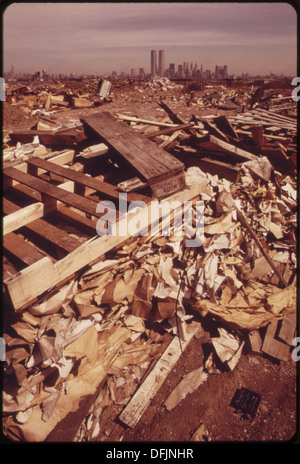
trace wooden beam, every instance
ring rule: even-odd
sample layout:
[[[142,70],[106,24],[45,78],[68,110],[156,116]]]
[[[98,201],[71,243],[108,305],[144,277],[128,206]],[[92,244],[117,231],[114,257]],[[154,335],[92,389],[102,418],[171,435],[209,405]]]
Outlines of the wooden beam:
[[[129,116],[117,113],[118,118],[124,121],[127,121],[141,123],[155,126],[169,128],[175,128],[175,131],[178,124],[170,123],[166,123],[150,120],[143,119]]]
[[[42,194],[55,200],[58,200],[64,203],[74,207],[86,213],[100,218],[104,213],[97,213],[95,203],[89,200],[74,193],[70,193],[63,189],[38,178],[29,174],[24,173],[14,168],[10,167],[4,170],[3,174],[7,177],[16,180],[21,183],[33,189],[38,191]]]
[[[37,219],[42,217],[44,214],[44,203],[38,202],[23,208],[16,207],[15,211],[11,213],[4,217],[3,222],[3,235],[5,235],[16,230],[25,225]]]
[[[156,364],[144,381],[140,386],[120,415],[119,420],[129,427],[134,428],[137,424],[146,410],[152,400],[162,385],[180,357],[182,353],[186,348],[193,337],[199,329],[199,324],[195,323],[187,330],[187,340],[181,340],[177,337],[173,338],[173,339]]]
[[[93,190],[99,192],[106,198],[115,200],[119,200],[119,196],[120,192],[118,188],[113,185],[95,178],[86,175],[82,173],[66,167],[60,166],[49,161],[43,160],[44,159],[35,158],[27,161],[28,166],[32,166],[37,167],[55,174],[67,179],[72,180],[76,184],[81,186],[88,187]],[[143,195],[136,194],[134,195],[128,196],[128,200],[135,201],[139,200],[149,202],[151,198]]]
[[[257,156],[240,148],[239,148],[212,135],[209,135],[199,139],[198,140],[196,145],[207,150],[216,152],[218,151],[227,155],[231,158],[237,160],[241,162],[253,160],[257,160]]]
[[[64,231],[44,220],[39,218],[34,219],[36,220],[32,219],[19,227],[25,226],[27,230],[31,231],[40,237],[47,242],[49,242],[60,248],[68,253],[73,251],[81,245],[81,242]],[[4,199],[3,204],[3,209],[5,214],[10,211],[14,211],[4,218],[19,214],[23,216],[24,212],[28,207],[22,208],[19,207],[6,199]],[[29,206],[31,207],[40,204],[39,203]],[[95,233],[95,226],[93,231]]]
[[[76,145],[77,143],[86,139],[86,137],[83,131],[68,130],[68,131],[58,133],[54,133],[50,131],[32,130],[24,130],[22,131],[17,131],[10,133],[10,137],[13,143],[17,143],[19,141],[22,143],[31,143],[36,135],[39,137],[40,143],[44,145],[71,146]]]

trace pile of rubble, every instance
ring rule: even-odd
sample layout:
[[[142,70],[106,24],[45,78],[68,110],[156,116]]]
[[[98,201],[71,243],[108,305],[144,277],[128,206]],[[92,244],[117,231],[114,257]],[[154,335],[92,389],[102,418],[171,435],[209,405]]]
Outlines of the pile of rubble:
[[[38,114],[49,115],[49,113],[60,111],[66,108],[86,108],[101,105],[105,99],[109,99],[109,95],[111,87],[111,83],[103,79],[100,80],[92,79],[87,82],[77,81],[58,82],[46,84],[36,83],[25,86],[21,85],[8,83],[6,91],[6,101],[15,107],[20,108],[28,115],[34,115]]]
[[[116,414],[127,404],[149,366],[162,352],[166,334],[179,334],[184,341],[196,310],[204,318],[208,313],[225,327],[219,338],[211,339],[216,352],[206,361],[205,369],[208,373],[213,371],[213,357],[217,355],[232,370],[237,363],[246,340],[259,336],[259,330],[273,321],[282,322],[291,313],[295,314],[295,300],[296,294],[295,273],[296,187],[291,178],[276,176],[276,182],[254,179],[247,167],[243,166],[240,183],[235,184],[204,173],[197,169],[188,171],[189,179],[202,185],[200,197],[205,203],[204,231],[205,239],[201,248],[185,248],[186,237],[143,237],[120,249],[109,259],[101,261],[42,303],[30,308],[12,321],[6,318],[7,331],[4,335],[7,346],[3,403],[5,418],[4,422],[7,433],[15,438],[28,441],[44,441],[68,413],[76,411],[82,398],[97,393],[77,436],[78,440],[94,438],[103,430],[107,434],[111,431],[103,420],[112,421],[105,413],[108,408]],[[274,340],[274,345],[281,344],[281,351],[275,353],[270,342],[265,346],[262,338],[260,350],[285,361],[290,354],[290,346],[286,341]],[[242,211],[251,221],[272,260],[270,265],[253,236],[241,221],[237,211]],[[283,288],[274,268],[283,276],[287,286]]]
[[[176,228],[176,211],[167,235],[154,234],[135,237],[114,246],[99,260],[81,269],[71,279],[21,310],[5,313],[4,338],[7,348],[4,369],[3,399],[4,429],[7,436],[20,441],[112,441],[124,433],[122,426],[134,426],[165,378],[153,374],[172,348],[176,354],[174,363],[207,317],[218,324],[220,336],[210,338],[212,349],[200,370],[190,372],[164,404],[168,411],[216,371],[220,361],[225,371],[235,369],[241,355],[251,347],[252,352],[265,354],[284,363],[291,354],[291,344],[296,328],[296,232],[297,228],[296,125],[292,119],[252,107],[249,111],[232,116],[216,115],[208,118],[195,114],[188,120],[173,111],[169,102],[162,101],[157,103],[169,117],[145,119],[118,113],[116,117],[184,163],[185,192],[193,202],[193,227],[196,220],[196,202],[203,202],[203,232],[201,246],[187,247],[187,241],[193,237],[194,228],[185,228],[182,234]],[[4,157],[7,167],[33,158],[54,159],[71,154],[72,165],[68,169],[76,170],[74,159],[79,163],[79,171],[83,171],[90,161],[98,160],[109,152],[110,146],[88,139],[81,122],[75,120],[67,125],[41,119],[38,126],[25,134],[15,131],[8,134]],[[119,191],[147,193],[150,187],[136,177],[118,183]],[[39,95],[54,108],[65,102],[66,93],[54,95]],[[233,92],[226,90],[226,99],[218,96],[218,108],[232,100]],[[69,230],[70,237],[80,241],[82,237],[75,228]],[[151,382],[152,393],[145,397],[143,384]],[[199,107],[207,101],[214,105],[214,98],[202,98]],[[167,199],[177,198],[177,191]],[[169,86],[165,80],[158,86]]]

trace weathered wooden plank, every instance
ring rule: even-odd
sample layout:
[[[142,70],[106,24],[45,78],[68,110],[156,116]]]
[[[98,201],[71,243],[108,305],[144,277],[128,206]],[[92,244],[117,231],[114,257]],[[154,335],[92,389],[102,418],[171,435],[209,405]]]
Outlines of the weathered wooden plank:
[[[242,162],[244,161],[248,161],[257,159],[257,156],[253,154],[224,141],[219,139],[212,135],[208,135],[198,140],[197,145],[209,151],[219,151],[226,154],[232,158]]]
[[[293,338],[295,337],[297,322],[297,317],[296,312],[294,312],[283,317],[283,318],[281,322],[281,326],[278,334],[278,338],[279,338],[286,343],[291,346]]]
[[[118,118],[122,120],[127,121],[139,123],[142,123],[155,126],[168,128],[172,128],[175,130],[176,130],[176,126],[178,126],[178,124],[168,123],[161,122],[153,120],[148,120],[144,119],[121,114],[117,113]]]
[[[179,340],[178,336],[173,339],[152,370],[138,389],[120,415],[119,420],[131,428],[134,428],[139,421],[154,397],[166,379],[169,373],[172,369],[191,340],[199,328],[199,324],[195,323],[187,329],[187,340]]]
[[[261,349],[265,353],[272,357],[282,361],[287,361],[290,355],[290,346],[287,344],[276,339],[276,334],[278,322],[278,319],[273,319],[268,326]]]
[[[138,133],[133,129],[121,122],[116,120],[111,114],[107,113],[100,113],[102,114],[89,116],[82,119],[83,124],[99,136],[108,146],[114,150],[133,166],[136,170],[147,182],[152,183],[160,177],[172,174],[176,174],[184,170],[184,165],[170,154],[158,147],[155,143]]]
[[[37,219],[42,217],[44,214],[44,204],[40,202],[33,204],[23,208],[17,207],[9,209],[10,208],[5,208],[6,199],[4,199],[3,204],[3,209],[5,214],[8,214],[3,219],[3,235],[5,235],[16,230],[25,225]]]
[[[59,247],[65,251],[69,252],[73,251],[81,245],[81,242],[62,230],[54,226],[43,219],[37,218],[37,219],[29,221],[25,224],[22,224],[29,230],[33,232],[47,241]],[[10,213],[10,216],[14,214],[23,213],[27,208],[22,209],[8,200],[4,199],[3,203],[3,207],[4,213],[8,213],[10,211],[15,211]]]
[[[54,133],[50,131],[32,130],[24,130],[22,131],[17,131],[10,133],[10,137],[13,143],[17,143],[19,141],[22,143],[31,143],[36,135],[38,136],[41,144],[46,145],[68,146],[72,146],[86,139],[86,137],[83,131],[77,131],[71,130],[63,132],[58,133]]]
[[[34,263],[35,263],[44,258],[44,256],[35,246],[28,242],[20,235],[19,235],[12,232],[8,234],[3,238],[3,245],[4,249],[8,251],[12,255],[24,264],[29,266]]]
[[[33,176],[29,174],[24,173],[14,168],[10,167],[4,170],[3,174],[7,177],[15,180],[33,189],[38,191],[42,194],[46,196],[62,202],[69,205],[74,207],[84,212],[93,216],[100,217],[104,214],[102,213],[97,213],[95,203],[89,200],[74,193],[70,193],[63,189]]]
[[[115,200],[119,200],[120,191],[113,185],[95,178],[86,175],[82,173],[53,163],[39,158],[27,160],[28,166],[34,166],[45,170],[58,175],[67,179],[71,180],[77,184],[90,188],[101,193],[103,197]],[[127,197],[129,201],[135,201],[139,200],[148,202],[152,199],[143,195],[136,194]]]

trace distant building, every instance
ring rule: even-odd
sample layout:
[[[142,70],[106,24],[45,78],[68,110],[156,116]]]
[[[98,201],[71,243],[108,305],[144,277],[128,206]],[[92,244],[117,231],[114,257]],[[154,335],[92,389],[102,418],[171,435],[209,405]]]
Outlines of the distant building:
[[[175,74],[175,63],[170,63],[169,66],[169,76],[170,78],[174,78]]]
[[[228,77],[228,69],[227,65],[221,66],[216,65],[215,68],[215,78],[218,79],[224,79]]]
[[[179,78],[183,78],[183,66],[184,65],[180,64],[178,66],[178,76]]]
[[[164,50],[159,50],[159,62],[158,73],[160,77],[163,77],[164,75]]]
[[[144,79],[145,77],[145,73],[144,68],[139,68],[139,78]]]
[[[131,78],[134,78],[135,76],[135,68],[131,68]]]
[[[155,76],[157,73],[157,51],[155,50],[151,50],[151,76]]]

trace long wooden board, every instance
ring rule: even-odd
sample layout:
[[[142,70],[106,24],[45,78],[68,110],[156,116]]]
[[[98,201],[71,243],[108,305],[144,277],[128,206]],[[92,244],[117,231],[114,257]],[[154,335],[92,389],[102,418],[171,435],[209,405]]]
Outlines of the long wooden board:
[[[45,170],[58,175],[67,179],[74,181],[75,183],[85,187],[88,187],[102,194],[104,198],[110,198],[108,199],[118,200],[119,198],[120,191],[113,185],[95,178],[86,175],[82,173],[53,163],[39,158],[33,158],[26,161],[29,166],[34,166],[37,168],[41,168]],[[132,195],[128,195],[128,201],[136,201],[140,200],[146,202],[150,202],[151,198],[143,195],[137,194]]]
[[[202,148],[208,151],[220,152],[226,154],[231,158],[238,161],[243,162],[245,161],[256,160],[257,156],[240,148],[235,146],[220,139],[212,135],[208,135],[198,140],[197,145]]]
[[[3,244],[4,250],[6,250],[21,262],[26,265],[30,265],[37,262],[42,259],[46,256],[44,255],[33,245],[25,240],[24,237],[13,232],[7,234],[3,239]]]
[[[194,323],[187,333],[187,340],[181,340],[177,337],[173,338],[173,339],[152,370],[138,389],[120,415],[119,420],[131,428],[134,428],[139,421],[154,397],[166,379],[168,375],[180,357],[199,328],[199,324]]]
[[[105,112],[100,114],[85,117],[81,120],[86,128],[94,133],[112,149],[114,150],[133,166],[140,176],[150,184],[155,182],[164,176],[168,177],[176,174],[184,170],[184,165],[166,151],[160,148],[153,142],[135,131],[122,122],[115,119],[110,113]]]
[[[19,141],[22,143],[31,143],[34,137],[38,136],[41,144],[53,146],[53,145],[62,146],[71,146],[75,145],[79,142],[85,140],[86,138],[83,131],[68,130],[68,131],[57,133],[49,131],[35,130],[25,130],[21,131],[17,131],[10,133],[10,137],[13,143],[17,143]]]
[[[94,202],[81,196],[74,193],[70,193],[63,189],[36,177],[26,173],[24,173],[14,168],[10,167],[3,171],[4,176],[17,181],[31,188],[40,192],[40,193],[57,201],[58,200],[62,202],[80,210],[86,213],[100,218],[104,213],[96,213],[96,206]]]
[[[29,230],[33,232],[47,241],[59,247],[67,252],[72,252],[81,245],[81,242],[62,230],[43,219],[37,218],[23,225]],[[3,210],[5,214],[13,215],[19,213],[25,212],[21,208],[4,198],[3,203]]]
[[[3,212],[7,215],[3,219],[3,235],[5,235],[16,230],[25,225],[37,219],[42,217],[44,214],[44,203],[38,202],[23,208],[18,207],[4,198],[3,201]]]

